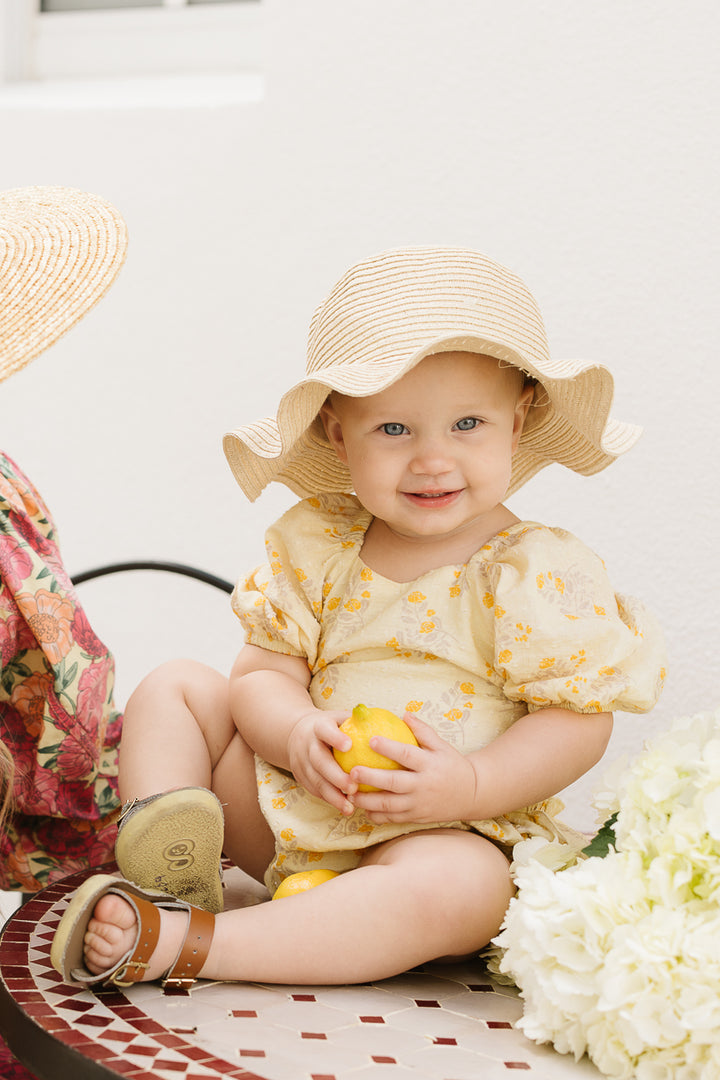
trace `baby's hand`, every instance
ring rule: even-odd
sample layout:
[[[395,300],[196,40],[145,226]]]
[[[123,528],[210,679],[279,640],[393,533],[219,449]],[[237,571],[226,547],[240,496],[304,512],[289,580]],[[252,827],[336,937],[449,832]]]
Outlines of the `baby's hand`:
[[[408,712],[403,717],[418,741],[417,747],[377,736],[370,740],[371,748],[397,762],[403,768],[396,770],[373,769],[356,765],[348,775],[358,784],[370,784],[382,790],[375,792],[348,793],[349,799],[355,807],[363,809],[370,821],[376,824],[389,822],[420,823],[470,819],[476,799],[476,774],[471,762],[447,742],[438,736],[430,726]]]
[[[339,730],[339,726],[348,718],[348,712],[315,709],[300,718],[292,729],[288,738],[288,752],[292,774],[312,794],[321,798],[347,816],[354,812],[354,807],[346,796],[354,794],[358,785],[337,764],[332,752],[333,747],[345,752],[352,744],[351,738]]]

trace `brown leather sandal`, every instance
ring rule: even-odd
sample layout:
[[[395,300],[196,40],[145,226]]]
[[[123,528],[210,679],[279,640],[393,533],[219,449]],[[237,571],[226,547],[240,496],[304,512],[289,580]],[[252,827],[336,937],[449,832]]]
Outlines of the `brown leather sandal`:
[[[51,963],[67,982],[88,987],[113,985],[123,990],[142,980],[157,944],[161,920],[158,908],[188,912],[188,924],[185,936],[174,962],[160,979],[162,985],[186,989],[194,984],[207,956],[214,932],[214,915],[200,908],[194,907],[184,901],[171,898],[165,893],[145,890],[121,878],[100,873],[91,877],[76,890],[57,928],[51,949]],[[134,944],[113,967],[97,975],[92,974],[83,966],[83,951],[84,937],[98,900],[108,893],[117,893],[134,909],[137,919],[137,931]]]

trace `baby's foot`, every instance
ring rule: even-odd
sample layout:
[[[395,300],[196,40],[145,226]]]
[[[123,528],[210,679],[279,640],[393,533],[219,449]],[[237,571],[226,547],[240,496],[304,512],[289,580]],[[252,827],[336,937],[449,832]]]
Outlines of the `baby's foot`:
[[[134,909],[120,895],[109,893],[101,897],[96,905],[84,938],[84,958],[87,969],[93,974],[98,974],[115,968],[121,959],[134,945],[137,932],[137,919]],[[159,909],[161,921],[159,939],[143,977],[143,981],[151,981],[158,978],[168,970],[178,954],[187,926],[187,915],[182,912]]]

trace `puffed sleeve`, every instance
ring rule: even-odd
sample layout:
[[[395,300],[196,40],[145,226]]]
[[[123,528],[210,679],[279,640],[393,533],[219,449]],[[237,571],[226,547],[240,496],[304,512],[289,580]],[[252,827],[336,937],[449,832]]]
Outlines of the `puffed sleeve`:
[[[247,642],[274,651],[306,658],[311,669],[315,668],[318,652],[325,580],[329,568],[340,553],[355,546],[349,537],[356,528],[357,502],[350,497],[337,495],[306,499],[292,507],[266,532],[267,561],[238,583],[232,596],[232,605],[244,628]]]
[[[665,651],[661,628],[638,600],[614,593],[602,560],[575,537],[561,529],[530,526],[503,549],[489,569],[495,618],[494,669],[503,681],[505,694],[510,700],[526,702],[530,710],[559,705],[580,712],[622,711],[643,712],[652,708],[659,697],[665,675]]]

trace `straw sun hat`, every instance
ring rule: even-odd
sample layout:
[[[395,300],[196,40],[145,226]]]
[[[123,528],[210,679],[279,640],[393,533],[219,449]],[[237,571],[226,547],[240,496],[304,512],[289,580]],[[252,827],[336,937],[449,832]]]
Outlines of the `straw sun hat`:
[[[347,271],[313,315],[309,332],[306,376],[282,397],[276,419],[265,419],[226,434],[224,451],[238,483],[252,501],[271,480],[281,481],[301,497],[352,490],[349,473],[329,444],[317,414],[332,389],[350,396],[367,396],[386,389],[428,355],[457,350],[487,354],[523,370],[538,383],[517,452],[508,494],[517,489],[541,468],[556,461],[586,476],[600,471],[635,443],[642,429],[609,418],[614,386],[610,372],[602,366],[551,358],[542,319],[532,294],[517,276],[480,253],[460,248],[417,247],[392,250],[362,261]]]
[[[28,187],[0,192],[0,381],[25,366],[75,324],[100,298],[112,283],[124,260],[127,242],[126,228],[118,212],[108,203],[94,195],[63,187]]]

